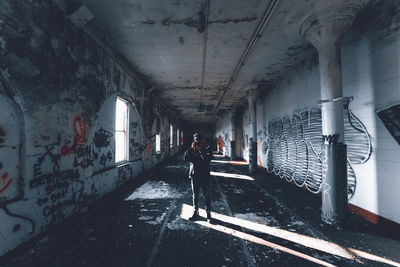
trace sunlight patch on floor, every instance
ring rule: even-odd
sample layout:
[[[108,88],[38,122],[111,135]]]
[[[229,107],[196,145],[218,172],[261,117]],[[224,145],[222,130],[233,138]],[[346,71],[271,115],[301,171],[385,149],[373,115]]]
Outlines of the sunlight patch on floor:
[[[248,165],[249,163],[245,161],[232,161],[216,160],[211,160],[212,163],[220,163],[225,164],[240,165]]]
[[[238,174],[229,173],[217,172],[211,171],[210,174],[214,176],[217,176],[229,178],[241,179],[254,181],[254,178],[246,175]]]
[[[270,235],[296,243],[306,247],[310,248],[345,258],[362,263],[358,257],[378,262],[400,267],[400,263],[366,252],[351,248],[345,248],[335,243],[320,239],[292,232],[258,223],[212,212],[212,217],[217,220],[266,234]],[[309,256],[272,243],[251,235],[225,227],[221,225],[217,225],[209,224],[204,221],[196,221],[198,224],[245,239],[246,240],[272,247],[278,250],[301,257],[307,256],[305,259],[315,262],[316,259]],[[192,206],[185,204],[182,205],[181,217],[187,220],[193,212]],[[203,217],[206,217],[206,211],[201,209],[199,214]],[[333,266],[326,262],[318,263],[327,266]]]

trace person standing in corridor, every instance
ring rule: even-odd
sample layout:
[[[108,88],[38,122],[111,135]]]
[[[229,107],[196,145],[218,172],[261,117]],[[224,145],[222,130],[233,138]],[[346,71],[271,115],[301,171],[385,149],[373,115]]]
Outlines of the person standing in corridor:
[[[199,133],[195,133],[193,136],[193,141],[191,147],[185,152],[184,157],[186,161],[190,162],[189,177],[191,179],[191,183],[193,196],[193,203],[194,211],[193,215],[188,220],[194,220],[198,219],[199,215],[199,193],[201,187],[206,200],[207,221],[211,223],[211,205],[210,182],[210,164],[212,157],[212,152],[210,148]]]

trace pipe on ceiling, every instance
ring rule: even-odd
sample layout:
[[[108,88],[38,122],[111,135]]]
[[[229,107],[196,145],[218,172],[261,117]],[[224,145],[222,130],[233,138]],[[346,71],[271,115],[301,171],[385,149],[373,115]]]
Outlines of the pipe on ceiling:
[[[227,92],[229,91],[233,83],[236,79],[239,72],[241,68],[245,63],[247,59],[252,51],[258,39],[261,35],[266,25],[269,21],[277,4],[278,4],[279,0],[272,0],[264,12],[263,16],[256,28],[254,32],[239,61],[234,70],[233,74],[230,79],[227,86],[226,86],[220,99],[213,111],[213,115],[218,111],[219,107],[223,101]]]
[[[203,53],[202,68],[201,87],[200,103],[199,110],[202,111],[203,101],[203,93],[204,87],[205,73],[206,63],[207,49],[208,29],[209,6],[210,0],[206,0],[205,2],[204,11],[205,16],[204,21],[204,28],[203,47]],[[199,121],[201,121],[201,117],[202,115],[200,112],[199,117]]]

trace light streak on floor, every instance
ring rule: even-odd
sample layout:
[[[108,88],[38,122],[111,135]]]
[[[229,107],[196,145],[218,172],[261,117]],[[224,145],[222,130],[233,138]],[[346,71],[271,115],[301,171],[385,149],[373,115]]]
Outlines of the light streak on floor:
[[[214,176],[217,176],[229,178],[242,179],[247,180],[254,181],[254,178],[246,175],[238,174],[229,173],[217,172],[211,171],[210,174]]]
[[[359,257],[378,262],[400,267],[400,263],[366,252],[351,248],[345,248],[335,243],[320,239],[284,230],[254,222],[241,219],[212,212],[212,217],[217,220],[242,227],[251,230],[266,234],[290,241],[304,246],[310,248],[359,262],[362,263],[357,257]],[[204,226],[236,236],[246,239],[246,240],[272,247],[271,245],[279,246],[259,238],[219,225],[208,224],[206,221],[197,221],[195,222]],[[186,204],[182,205],[181,217],[187,219],[193,212],[193,208]],[[285,251],[289,249],[281,246],[278,248],[273,248],[292,254],[293,251]],[[206,217],[206,213],[205,210],[200,209],[200,216]],[[333,266],[331,265],[323,265],[326,266]],[[303,258],[302,256],[296,255]]]
[[[329,263],[315,258],[306,254],[297,251],[274,243],[265,240],[256,236],[239,231],[220,225],[216,224],[212,224],[205,221],[194,221],[198,224],[212,229],[221,232],[246,240],[251,242],[269,247],[273,249],[287,253],[301,258],[321,265],[330,267],[335,265]],[[193,212],[193,207],[184,204],[182,208],[181,218],[188,220],[190,216]],[[200,216],[205,217],[206,213],[205,210],[200,210]],[[215,216],[216,214],[211,215]]]
[[[211,160],[212,163],[221,163],[225,164],[240,165],[248,165],[249,163],[245,161],[231,161],[215,160]]]

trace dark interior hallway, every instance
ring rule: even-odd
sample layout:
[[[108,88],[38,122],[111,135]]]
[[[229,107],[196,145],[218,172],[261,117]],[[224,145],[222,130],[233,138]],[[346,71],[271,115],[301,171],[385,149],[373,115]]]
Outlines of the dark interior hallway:
[[[212,165],[212,177],[213,220],[210,224],[206,222],[204,209],[201,219],[194,222],[187,220],[192,211],[190,182],[187,177],[188,165],[179,155],[168,163],[159,166],[130,183],[121,190],[103,199],[86,211],[55,227],[47,234],[9,254],[0,266],[202,266],[379,266],[400,266],[400,239],[355,216],[351,216],[344,230],[339,230],[322,224],[319,216],[320,198],[303,190],[299,192],[295,186],[285,183],[275,176],[266,174],[261,171],[251,177],[247,173],[247,163],[240,161],[231,161],[220,155],[215,155]],[[205,201],[201,201],[202,208]]]
[[[0,0],[0,266],[325,266],[400,266],[400,0]],[[212,213],[200,210],[201,220],[193,221],[191,183],[208,187],[208,166],[211,150],[215,152],[211,173]],[[188,163],[182,160],[182,154],[190,147],[185,159],[193,163],[192,181],[188,177]]]

